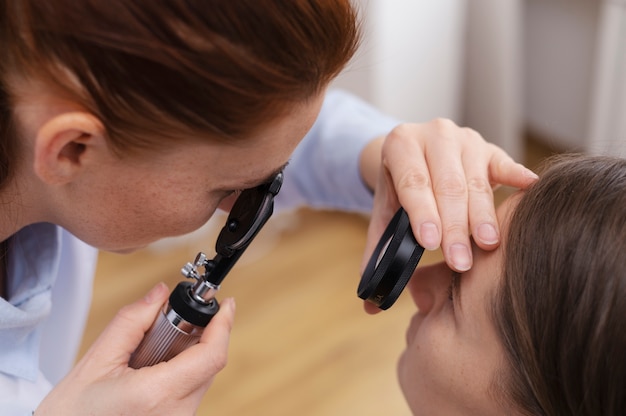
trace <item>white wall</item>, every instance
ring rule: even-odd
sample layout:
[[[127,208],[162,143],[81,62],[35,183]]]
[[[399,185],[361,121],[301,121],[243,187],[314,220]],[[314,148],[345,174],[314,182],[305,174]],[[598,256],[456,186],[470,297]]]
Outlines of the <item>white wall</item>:
[[[519,62],[520,48],[520,0],[357,0],[364,19],[364,43],[353,62],[337,81],[335,85],[351,90],[390,114],[407,121],[426,121],[436,117],[448,117],[463,125],[468,125],[478,130],[489,140],[503,146],[513,157],[518,157],[520,146],[520,115],[521,111]]]
[[[596,151],[626,147],[626,95],[626,60],[626,0],[580,1],[550,0],[354,0],[361,9],[364,20],[365,41],[356,58],[335,84],[351,90],[390,114],[407,121],[423,121],[442,116],[474,128],[489,140],[501,146],[519,161],[522,156],[521,135],[526,129],[549,140],[551,145],[565,150]]]
[[[463,124],[475,129],[489,141],[497,144],[508,152],[514,159],[521,160],[522,156],[523,111],[522,72],[522,0],[470,0],[468,4],[464,89]]]
[[[591,153],[608,154],[626,157],[626,0],[610,0],[603,3],[599,20],[600,26],[596,44],[595,67],[592,86],[591,113],[588,138],[586,142],[585,150]]]
[[[601,1],[525,0],[524,32],[525,54],[524,64],[525,104],[524,109],[526,125],[533,131],[553,141],[556,146],[567,149],[582,149],[588,132],[591,109],[592,79],[594,68],[597,62],[595,52]]]
[[[405,121],[424,121],[441,116],[459,120],[461,112],[463,44],[466,0],[358,0],[357,4],[361,10],[364,21],[364,43],[354,60],[334,84],[340,87],[349,89],[388,113]]]

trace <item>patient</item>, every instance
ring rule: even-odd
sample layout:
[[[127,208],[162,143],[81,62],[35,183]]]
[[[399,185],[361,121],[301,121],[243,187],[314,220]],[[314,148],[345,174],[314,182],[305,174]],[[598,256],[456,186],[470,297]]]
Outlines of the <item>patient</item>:
[[[419,312],[413,317],[407,335],[407,346],[398,366],[400,384],[414,414],[435,415],[623,415],[626,408],[626,254],[626,159],[572,155],[552,159],[538,182],[526,191],[513,195],[498,208],[498,217],[505,239],[496,251],[486,252],[474,247],[474,267],[461,275],[454,272],[443,263],[419,268],[408,286]]]

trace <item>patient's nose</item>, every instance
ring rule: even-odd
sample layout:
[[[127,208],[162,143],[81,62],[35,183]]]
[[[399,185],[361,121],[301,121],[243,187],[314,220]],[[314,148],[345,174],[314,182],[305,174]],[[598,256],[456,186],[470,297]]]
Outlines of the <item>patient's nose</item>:
[[[418,268],[408,284],[408,288],[419,311],[424,314],[430,313],[432,309],[438,307],[447,298],[447,289],[451,280],[451,269],[443,262],[432,265],[419,267]]]

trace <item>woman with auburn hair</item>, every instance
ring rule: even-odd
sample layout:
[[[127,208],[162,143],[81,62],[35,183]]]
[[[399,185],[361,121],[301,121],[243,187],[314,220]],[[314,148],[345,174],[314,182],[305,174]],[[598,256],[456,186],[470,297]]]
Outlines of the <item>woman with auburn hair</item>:
[[[626,408],[626,333],[623,329],[626,309],[626,159],[598,156],[568,155],[553,159],[535,184],[507,199],[497,210],[503,237],[501,247],[488,253],[474,246],[474,267],[465,273],[455,272],[442,263],[418,269],[408,285],[419,312],[413,317],[407,335],[407,347],[397,368],[403,391],[414,414],[441,415],[623,415]]]
[[[225,361],[235,302],[226,298],[198,343],[166,362],[135,370],[128,361],[168,297],[168,290],[160,283],[145,298],[122,309],[79,363],[72,368],[87,315],[97,249],[128,253],[160,238],[187,233],[203,225],[218,207],[229,210],[239,190],[256,187],[284,170],[285,180],[277,201],[279,208],[303,205],[365,212],[371,210],[374,192],[378,201],[371,229],[385,225],[398,201],[410,212],[415,233],[427,249],[442,247],[450,267],[460,272],[472,267],[469,232],[483,249],[494,249],[500,243],[490,183],[526,187],[536,176],[473,132],[441,119],[425,124],[400,124],[346,93],[325,91],[353,54],[359,42],[357,16],[349,0],[167,1],[113,0],[0,0],[0,184],[2,260],[0,266],[0,404],[3,414],[71,415],[98,414],[192,414]]]

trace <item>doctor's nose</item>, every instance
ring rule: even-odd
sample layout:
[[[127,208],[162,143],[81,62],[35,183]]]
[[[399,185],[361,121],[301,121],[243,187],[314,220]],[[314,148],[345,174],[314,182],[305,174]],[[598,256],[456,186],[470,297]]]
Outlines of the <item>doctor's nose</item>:
[[[450,284],[452,270],[443,262],[418,268],[412,277],[407,287],[419,311],[424,314],[428,314],[434,309],[439,308],[445,301],[447,297],[447,289]]]

